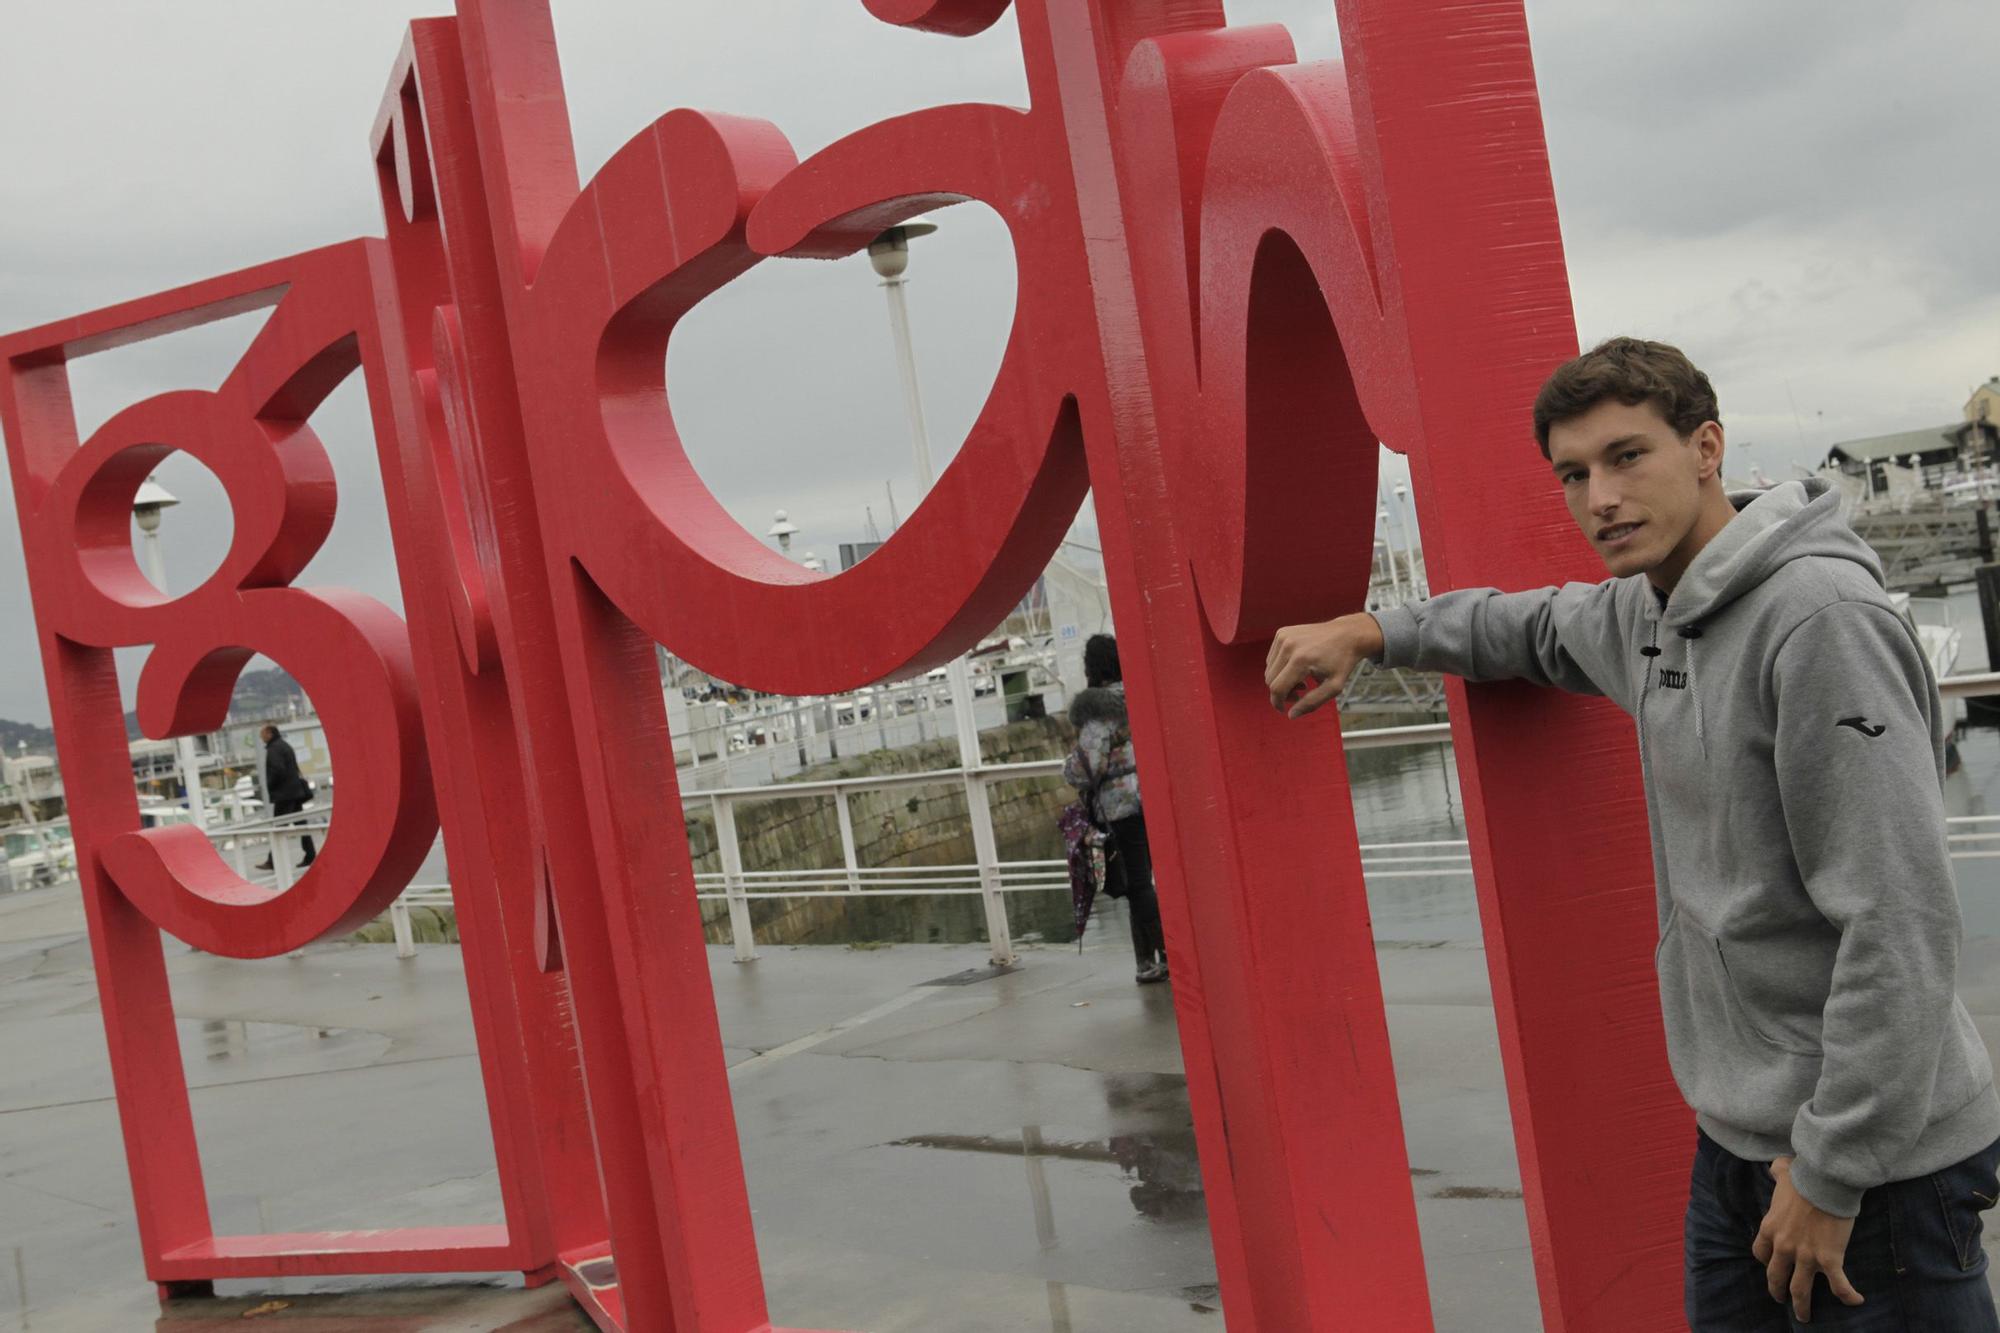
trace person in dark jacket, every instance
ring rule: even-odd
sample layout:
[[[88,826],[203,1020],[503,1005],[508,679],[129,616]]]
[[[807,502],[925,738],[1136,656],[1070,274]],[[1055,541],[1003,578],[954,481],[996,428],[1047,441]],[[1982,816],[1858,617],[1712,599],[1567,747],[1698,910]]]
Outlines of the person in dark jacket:
[[[260,733],[266,746],[264,767],[267,794],[273,815],[279,817],[300,813],[313,798],[313,788],[300,771],[294,750],[275,726],[267,724]],[[317,855],[313,837],[306,835],[301,838],[303,853],[299,863],[300,868],[311,865]],[[268,858],[257,867],[265,870],[272,869],[272,861]]]
[[[1079,792],[1093,820],[1110,832],[1106,891],[1127,900],[1140,985],[1168,981],[1168,966],[1130,732],[1118,650],[1113,636],[1096,634],[1086,644],[1084,660],[1087,686],[1070,704],[1069,716],[1079,733],[1078,743],[1064,764],[1064,779]]]

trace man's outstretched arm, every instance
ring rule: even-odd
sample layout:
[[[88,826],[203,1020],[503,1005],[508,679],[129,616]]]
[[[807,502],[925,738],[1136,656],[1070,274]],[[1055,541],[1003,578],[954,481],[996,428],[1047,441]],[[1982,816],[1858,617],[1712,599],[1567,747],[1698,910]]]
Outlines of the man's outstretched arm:
[[[1571,584],[1517,593],[1472,588],[1443,594],[1423,602],[1278,631],[1267,659],[1266,679],[1273,706],[1295,718],[1311,712],[1339,694],[1361,661],[1445,672],[1473,681],[1519,679],[1583,694],[1605,693],[1579,662],[1575,652],[1589,654],[1588,644],[1616,647],[1613,583]]]

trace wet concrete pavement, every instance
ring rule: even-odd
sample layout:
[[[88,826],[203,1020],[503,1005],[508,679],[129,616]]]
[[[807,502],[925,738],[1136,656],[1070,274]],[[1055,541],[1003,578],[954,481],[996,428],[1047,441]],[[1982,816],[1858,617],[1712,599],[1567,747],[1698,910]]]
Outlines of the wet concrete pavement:
[[[1168,987],[1133,987],[1120,920],[1093,929],[1090,949],[1030,949],[1020,971],[961,985],[924,984],[983,964],[979,946],[767,949],[753,966],[710,955],[773,1315],[779,1325],[892,1333],[1218,1333],[1222,1329]],[[458,950],[439,946],[399,962],[390,946],[331,946],[260,964],[207,958],[170,945],[170,963],[216,1224],[237,1231],[500,1222],[501,1215]],[[0,899],[0,1330],[187,1333],[262,1322],[288,1330],[575,1330],[589,1327],[558,1288],[526,1293],[515,1275],[471,1275],[452,1286],[429,1279],[220,1283],[221,1298],[158,1309],[141,1268],[81,913],[60,891]],[[1482,954],[1475,946],[1383,947],[1381,956],[1438,1328],[1485,1331],[1540,1327]],[[1991,1037],[2000,1034],[2000,942],[1977,941],[1968,953],[1967,992]]]

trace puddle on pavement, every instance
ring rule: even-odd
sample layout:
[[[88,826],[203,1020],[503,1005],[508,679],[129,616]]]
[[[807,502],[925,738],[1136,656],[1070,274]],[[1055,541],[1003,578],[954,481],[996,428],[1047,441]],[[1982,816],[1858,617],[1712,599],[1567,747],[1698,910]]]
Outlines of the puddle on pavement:
[[[885,1145],[993,1154],[1022,1158],[1032,1166],[1046,1160],[1115,1164],[1131,1183],[1130,1193],[1134,1209],[1140,1216],[1159,1222],[1202,1221],[1206,1215],[1193,1130],[1118,1134],[1099,1141],[1078,1142],[1042,1139],[1039,1126],[1027,1126],[1018,1137],[975,1136],[942,1134],[913,1136]]]
[[[385,1034],[359,1029],[234,1020],[184,1020],[179,1020],[184,1055],[191,1079],[203,1082],[205,1074],[239,1075],[304,1058],[316,1062],[335,1056],[342,1066],[371,1061],[385,1053],[391,1043]]]
[[[1020,1161],[1036,1245],[1044,1256],[1048,1330],[1055,1333],[1099,1326],[1072,1312],[1078,1258],[1088,1254],[1090,1268],[1108,1259],[1101,1246],[1109,1237],[1121,1186],[1130,1224],[1156,1238],[1142,1243],[1153,1259],[1143,1266],[1149,1272],[1180,1243],[1170,1237],[1201,1237],[1205,1253],[1206,1206],[1184,1080],[1172,1074],[1108,1074],[1100,1077],[1101,1112],[1078,1111],[1088,1129],[1078,1130],[1075,1120],[1061,1126],[1028,1123],[1012,1133],[923,1133],[907,1136],[882,1146]],[[1220,1315],[1220,1300],[1212,1283],[1175,1291],[1194,1313]],[[1109,1287],[1147,1286],[1126,1258],[1102,1273]],[[1082,1241],[1084,1248],[1064,1256],[1065,1240]]]
[[[942,1133],[912,1135],[885,1145],[1021,1158],[1026,1167],[1037,1232],[1045,1250],[1055,1246],[1047,1178],[1048,1162],[1115,1166],[1126,1183],[1131,1207],[1137,1216],[1153,1223],[1206,1223],[1206,1209],[1194,1132],[1188,1114],[1184,1080],[1165,1074],[1107,1075],[1103,1081],[1104,1102],[1118,1131],[1098,1137],[1065,1136],[1038,1125],[1023,1126],[1018,1134],[983,1135]]]

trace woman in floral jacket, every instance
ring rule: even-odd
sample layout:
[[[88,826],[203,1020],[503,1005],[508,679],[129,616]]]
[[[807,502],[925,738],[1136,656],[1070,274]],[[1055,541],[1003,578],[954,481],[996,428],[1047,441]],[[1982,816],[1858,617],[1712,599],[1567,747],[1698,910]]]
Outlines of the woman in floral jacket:
[[[1167,963],[1117,647],[1114,637],[1096,634],[1086,643],[1084,661],[1087,686],[1071,703],[1068,713],[1080,736],[1064,765],[1064,779],[1079,792],[1092,820],[1110,833],[1105,892],[1125,898],[1129,906],[1138,983],[1147,984],[1168,980]]]

